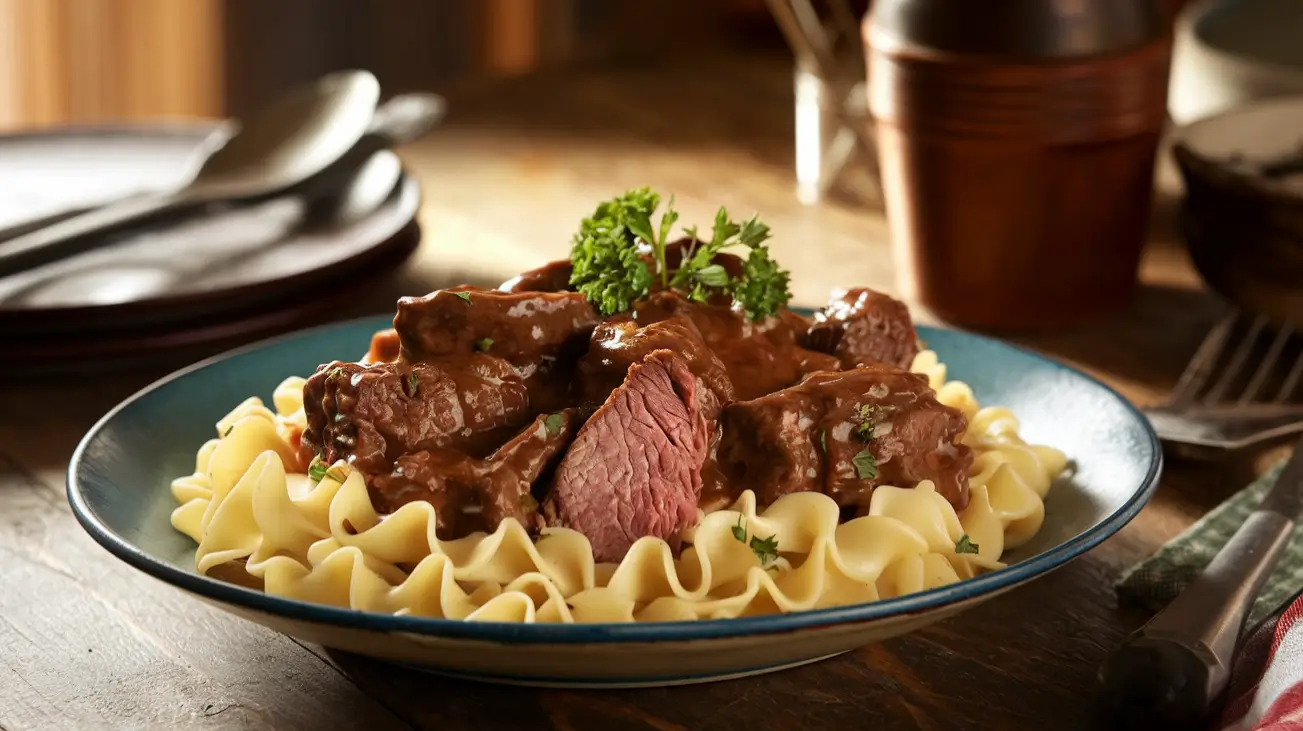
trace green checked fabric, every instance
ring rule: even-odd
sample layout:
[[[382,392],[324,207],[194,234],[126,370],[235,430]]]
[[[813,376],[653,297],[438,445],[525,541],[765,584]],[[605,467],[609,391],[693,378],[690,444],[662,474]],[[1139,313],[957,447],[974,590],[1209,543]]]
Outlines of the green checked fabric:
[[[1196,577],[1260,502],[1262,497],[1279,475],[1284,466],[1283,460],[1254,482],[1238,492],[1157,551],[1154,555],[1126,571],[1116,585],[1119,597],[1139,604],[1155,612],[1167,605]],[[1303,587],[1303,523],[1295,530],[1289,545],[1254,606],[1248,621],[1249,627],[1268,616]]]

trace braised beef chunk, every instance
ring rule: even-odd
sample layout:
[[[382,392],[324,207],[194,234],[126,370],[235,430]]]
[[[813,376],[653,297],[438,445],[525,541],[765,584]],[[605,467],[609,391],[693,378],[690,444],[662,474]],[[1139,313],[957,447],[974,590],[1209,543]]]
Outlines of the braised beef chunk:
[[[366,364],[396,361],[400,354],[400,342],[395,329],[389,328],[375,333],[372,338],[369,350],[361,362]]]
[[[770,317],[754,322],[744,312],[731,308],[692,302],[675,292],[658,292],[636,304],[635,317],[640,324],[648,324],[675,317],[685,317],[695,325],[703,340],[723,364],[730,378],[737,398],[746,399],[754,398],[794,384],[805,374],[813,371],[840,367],[837,358],[827,354],[812,351],[800,346],[797,341],[799,331],[793,328],[791,320],[783,317]]]
[[[806,342],[809,347],[836,355],[845,369],[871,363],[883,363],[907,369],[918,351],[917,336],[907,306],[903,303],[885,294],[866,288],[856,288],[832,299],[827,306],[815,314],[814,323],[807,333]]]
[[[812,373],[793,387],[749,401],[736,402],[726,407],[721,420],[723,434],[718,451],[719,469],[736,489],[753,488],[762,502],[768,503],[787,493],[819,489],[845,507],[866,508],[873,487],[884,484],[911,487],[921,480],[933,480],[939,492],[959,511],[968,503],[968,473],[972,458],[971,450],[958,442],[967,427],[963,414],[938,402],[925,377],[889,366],[861,366],[848,371]]]
[[[630,319],[613,319],[600,324],[593,330],[588,353],[580,360],[577,373],[580,403],[594,408],[605,402],[612,391],[624,381],[628,369],[656,350],[670,350],[681,356],[693,373],[705,387],[700,396],[706,418],[713,421],[724,404],[735,399],[732,384],[722,363],[707,346],[692,321],[684,317],[673,317],[643,326]]]
[[[528,392],[516,369],[503,359],[478,353],[458,362],[423,362],[409,366],[391,363],[369,365],[335,362],[320,367],[304,386],[304,410],[308,422],[302,440],[303,446],[329,463],[345,458],[366,475],[386,472],[396,459],[411,452],[442,447],[465,450],[473,455],[488,453],[505,439],[503,430],[521,426],[532,417]]]
[[[541,367],[550,360],[554,361],[568,349],[582,348],[598,317],[581,294],[570,292],[508,292],[459,287],[449,290],[440,290],[423,297],[404,297],[399,300],[394,324],[408,360],[412,361],[482,351],[497,355],[522,368]]]
[[[625,380],[582,427],[558,467],[543,509],[547,524],[572,528],[589,537],[597,561],[619,561],[636,540],[646,535],[671,540],[694,521],[702,485],[700,471],[706,458],[709,426],[702,412],[701,397],[703,388],[682,356],[667,350],[657,350],[629,368]]]
[[[550,262],[542,267],[524,272],[501,284],[499,290],[516,293],[536,291],[543,292],[558,292],[570,290],[570,278],[573,270],[572,263],[567,259]]]
[[[542,524],[537,502],[531,493],[532,487],[554,462],[574,435],[577,420],[572,409],[551,414],[540,414],[534,421],[485,459],[476,459],[459,450],[440,448],[412,452],[399,457],[390,472],[378,476],[369,482],[370,497],[378,511],[389,514],[408,502],[427,501],[436,509],[438,538],[448,540],[463,537],[475,531],[493,532],[504,519],[514,518],[529,530],[537,530]]]

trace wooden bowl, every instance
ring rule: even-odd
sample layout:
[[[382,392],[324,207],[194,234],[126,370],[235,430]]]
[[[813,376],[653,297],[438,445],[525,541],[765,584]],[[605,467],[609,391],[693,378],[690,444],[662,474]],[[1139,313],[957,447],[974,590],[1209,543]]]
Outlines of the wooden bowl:
[[[1181,228],[1195,266],[1209,286],[1242,308],[1303,325],[1303,95],[1262,102],[1201,120],[1177,131],[1172,151],[1187,189],[1181,215]],[[1293,158],[1294,174],[1280,174],[1275,170]]]

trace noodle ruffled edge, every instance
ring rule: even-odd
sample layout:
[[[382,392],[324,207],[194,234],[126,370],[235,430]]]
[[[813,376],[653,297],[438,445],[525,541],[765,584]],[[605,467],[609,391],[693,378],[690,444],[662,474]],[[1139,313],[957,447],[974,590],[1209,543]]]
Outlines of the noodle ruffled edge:
[[[295,445],[303,429],[302,378],[289,377],[274,390],[272,411],[257,396],[246,399],[216,424],[217,435],[198,450],[194,474],[174,480],[170,488],[179,505],[171,515],[172,525],[196,541],[196,569],[202,574],[235,572],[241,580],[280,597],[380,613],[481,621],[573,623],[692,620],[788,612],[874,601],[950,584],[1002,567],[1003,552],[1027,543],[1042,526],[1045,494],[1067,463],[1061,450],[1022,441],[1017,418],[1006,408],[980,406],[965,383],[949,380],[935,353],[925,350],[916,357],[910,370],[927,376],[940,401],[963,412],[970,424],[963,439],[974,451],[969,505],[958,514],[929,481],[912,487],[879,486],[873,493],[867,514],[839,524],[839,509],[831,497],[811,492],[786,495],[760,512],[750,490],[728,508],[701,515],[677,559],[666,542],[650,537],[639,539],[618,564],[595,563],[587,537],[566,528],[546,529],[535,542],[517,521],[507,519],[493,532],[444,542],[435,535],[435,510],[426,502],[409,503],[387,516],[375,512],[362,476],[340,461],[317,484],[302,472]],[[777,540],[778,558],[751,549],[750,539]]]

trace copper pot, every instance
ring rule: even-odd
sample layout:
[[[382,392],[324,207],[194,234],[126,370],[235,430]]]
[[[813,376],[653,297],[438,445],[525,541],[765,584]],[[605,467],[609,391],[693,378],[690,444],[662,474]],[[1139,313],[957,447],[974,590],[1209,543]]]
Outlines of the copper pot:
[[[875,119],[884,192],[902,291],[953,324],[984,329],[1027,329],[1063,326],[1093,319],[1124,307],[1133,293],[1148,218],[1157,145],[1164,125],[1171,42],[1167,0],[997,0],[876,0],[863,26],[869,73],[869,107]]]

